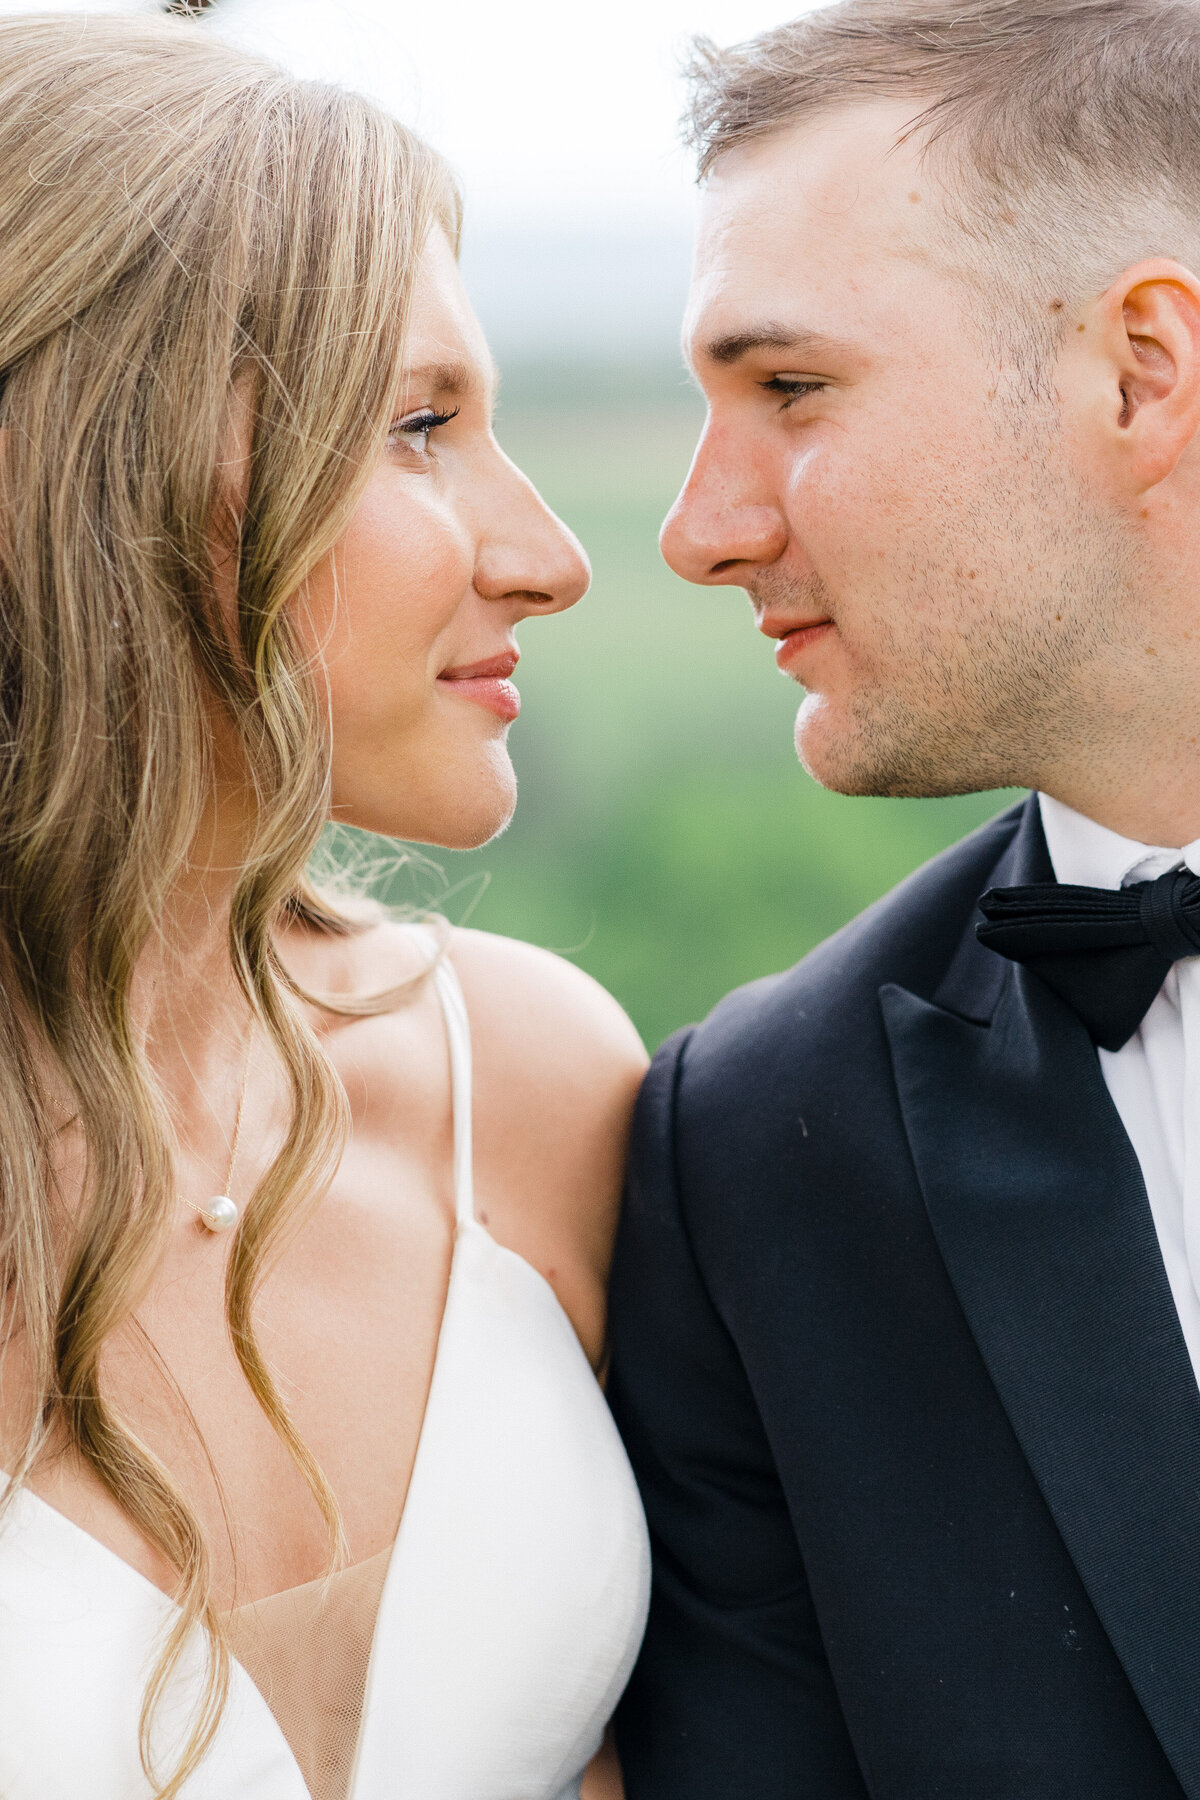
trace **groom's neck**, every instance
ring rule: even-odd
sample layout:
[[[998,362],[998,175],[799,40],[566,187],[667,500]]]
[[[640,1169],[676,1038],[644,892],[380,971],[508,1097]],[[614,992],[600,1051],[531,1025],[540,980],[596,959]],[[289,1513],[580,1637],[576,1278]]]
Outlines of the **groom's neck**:
[[[1106,755],[1101,747],[1088,765],[1058,768],[1033,784],[1078,812],[1126,838],[1147,845],[1181,848],[1200,839],[1200,708],[1194,726],[1176,741],[1155,742],[1156,734],[1147,732],[1140,752],[1135,743],[1116,746]]]

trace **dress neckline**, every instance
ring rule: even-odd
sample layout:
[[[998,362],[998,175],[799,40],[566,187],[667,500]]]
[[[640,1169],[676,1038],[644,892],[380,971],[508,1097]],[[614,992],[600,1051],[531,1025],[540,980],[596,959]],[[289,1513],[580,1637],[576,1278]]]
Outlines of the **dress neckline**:
[[[567,1797],[623,1684],[644,1621],[647,1559],[644,1524],[630,1473],[594,1374],[566,1311],[546,1276],[477,1221],[471,1199],[469,1037],[453,971],[435,978],[447,1022],[453,1087],[456,1226],[430,1384],[397,1533],[387,1549],[383,1590],[369,1643],[365,1689],[349,1777],[348,1800],[383,1800],[403,1763],[419,1792],[434,1794],[447,1755],[469,1790],[493,1800],[516,1791]],[[69,1605],[111,1610],[131,1704],[148,1642],[171,1627],[178,1603],[116,1551],[27,1487],[14,1497],[14,1570],[19,1601],[40,1649],[42,1573],[61,1562]],[[313,1800],[302,1766],[261,1688],[235,1654],[230,1709],[211,1754],[234,1787],[251,1766],[270,1800]],[[512,1662],[496,1617],[524,1618],[540,1581],[546,1588],[546,1677],[560,1684],[561,1729],[544,1742],[537,1728],[544,1696]],[[603,1688],[591,1693],[567,1648],[578,1636],[562,1630],[575,1590],[580,1624],[595,1625]],[[473,1696],[473,1737],[452,1731],[448,1700],[464,1680]],[[22,1663],[32,1685],[23,1711],[38,1717],[48,1678],[36,1656]],[[616,1570],[628,1575],[625,1613],[618,1610],[618,1645],[608,1626]],[[123,1687],[111,1687],[104,1719],[121,1714]],[[507,1744],[521,1773],[503,1773],[495,1758]],[[308,1584],[295,1584],[257,1603],[269,1604]],[[476,1490],[484,1469],[490,1483],[486,1505]],[[118,1732],[135,1732],[136,1707]],[[512,1739],[514,1717],[531,1735]],[[51,1652],[61,1662],[66,1640]]]
[[[474,1207],[472,1107],[473,1103],[472,1056],[469,1019],[460,982],[446,955],[436,949],[431,972],[444,1020],[450,1064],[455,1228],[446,1294],[448,1303],[463,1230],[474,1227],[494,1242],[476,1218]],[[373,1556],[392,1556],[402,1523],[424,1439],[445,1333],[448,1306],[444,1304],[439,1324],[425,1405],[410,1468],[408,1487],[395,1534],[390,1543]],[[42,1496],[26,1486],[21,1492],[115,1559],[136,1578],[174,1607],[173,1597],[126,1558]],[[310,1580],[235,1604],[233,1610],[279,1600],[312,1584]],[[7,1490],[12,1478],[8,1472],[0,1469],[0,1494]],[[361,1558],[345,1567],[347,1571],[370,1559]],[[423,935],[435,936],[428,927],[416,926]]]
[[[22,1504],[31,1503],[127,1572],[133,1580],[173,1610],[179,1610],[175,1598],[118,1551],[35,1490],[23,1485],[19,1497]],[[477,1220],[471,1219],[456,1227],[448,1288],[453,1284],[460,1243],[467,1234],[474,1233],[485,1239],[498,1255],[515,1257],[547,1290],[562,1311],[561,1303],[544,1276],[523,1258],[497,1242]],[[411,1493],[435,1393],[437,1370],[445,1337],[446,1311],[444,1307],[435,1349],[432,1375],[408,1484]],[[314,1585],[324,1578],[317,1577],[248,1601],[236,1602],[232,1611],[269,1603]],[[409,1507],[406,1499],[395,1534],[390,1544],[368,1558],[361,1558],[333,1574],[347,1572],[379,1557],[392,1557]],[[8,1471],[0,1469],[0,1496],[11,1486],[12,1478]]]
[[[525,1257],[496,1241],[485,1227],[471,1215],[456,1225],[446,1303],[440,1323],[432,1377],[404,1505],[393,1541],[375,1556],[386,1561],[381,1600],[374,1624],[367,1661],[366,1690],[369,1701],[380,1636],[380,1626],[412,1511],[413,1496],[420,1492],[424,1448],[437,1426],[440,1367],[446,1358],[451,1300],[468,1246],[477,1245],[486,1255],[517,1269],[523,1281],[530,1282],[558,1317],[588,1373],[594,1375],[573,1326],[552,1285]],[[180,1611],[177,1601],[122,1555],[33,1490],[23,1487],[17,1497],[19,1505],[32,1508],[51,1528],[59,1528],[142,1593],[168,1625]],[[312,1800],[301,1767],[267,1700],[242,1661],[231,1652],[231,1667],[253,1692],[300,1787],[297,1800]],[[244,1605],[267,1604],[284,1599],[313,1583],[300,1583]],[[349,1786],[350,1800],[354,1797],[366,1712],[364,1708]],[[10,1485],[11,1477],[0,1469],[0,1495]],[[346,1572],[362,1565],[371,1558],[349,1565]]]

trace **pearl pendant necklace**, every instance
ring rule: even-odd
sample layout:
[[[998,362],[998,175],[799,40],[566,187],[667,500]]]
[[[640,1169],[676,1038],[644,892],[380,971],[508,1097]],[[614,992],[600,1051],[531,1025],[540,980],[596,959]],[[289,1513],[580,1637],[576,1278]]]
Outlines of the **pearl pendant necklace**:
[[[248,1082],[254,1026],[252,1019],[248,1034],[239,1099],[236,1112],[225,1184],[226,1192],[214,1196],[204,1205],[189,1201],[207,1230],[218,1235],[231,1231],[240,1219],[240,1208],[229,1194],[238,1153]]]
[[[225,1233],[230,1230],[237,1224],[241,1210],[229,1195],[219,1195],[213,1197],[206,1206],[198,1207],[200,1219],[206,1228],[215,1234]]]

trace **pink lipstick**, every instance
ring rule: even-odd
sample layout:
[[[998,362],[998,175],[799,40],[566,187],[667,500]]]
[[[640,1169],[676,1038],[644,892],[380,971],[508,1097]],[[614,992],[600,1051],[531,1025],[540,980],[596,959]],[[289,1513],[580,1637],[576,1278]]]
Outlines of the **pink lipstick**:
[[[518,718],[521,704],[519,692],[510,679],[519,659],[519,653],[513,649],[486,660],[445,670],[437,679],[458,697],[482,706],[507,724]]]

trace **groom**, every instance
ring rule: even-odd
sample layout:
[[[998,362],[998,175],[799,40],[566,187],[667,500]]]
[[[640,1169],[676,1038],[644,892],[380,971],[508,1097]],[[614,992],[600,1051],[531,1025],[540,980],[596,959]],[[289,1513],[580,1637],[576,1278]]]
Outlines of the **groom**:
[[[1200,483],[1200,10],[1184,0],[849,0],[730,51],[701,50],[691,116],[705,182],[686,348],[711,410],[693,468],[662,535],[667,561],[691,582],[743,587],[782,670],[805,689],[796,738],[805,767],[843,794],[933,795],[1027,784],[1035,795],[929,866],[789,973],[745,988],[659,1052],[642,1100],[613,1295],[613,1401],[643,1488],[657,1564],[649,1634],[617,1725],[632,1800],[1200,1800],[1200,880]]]

